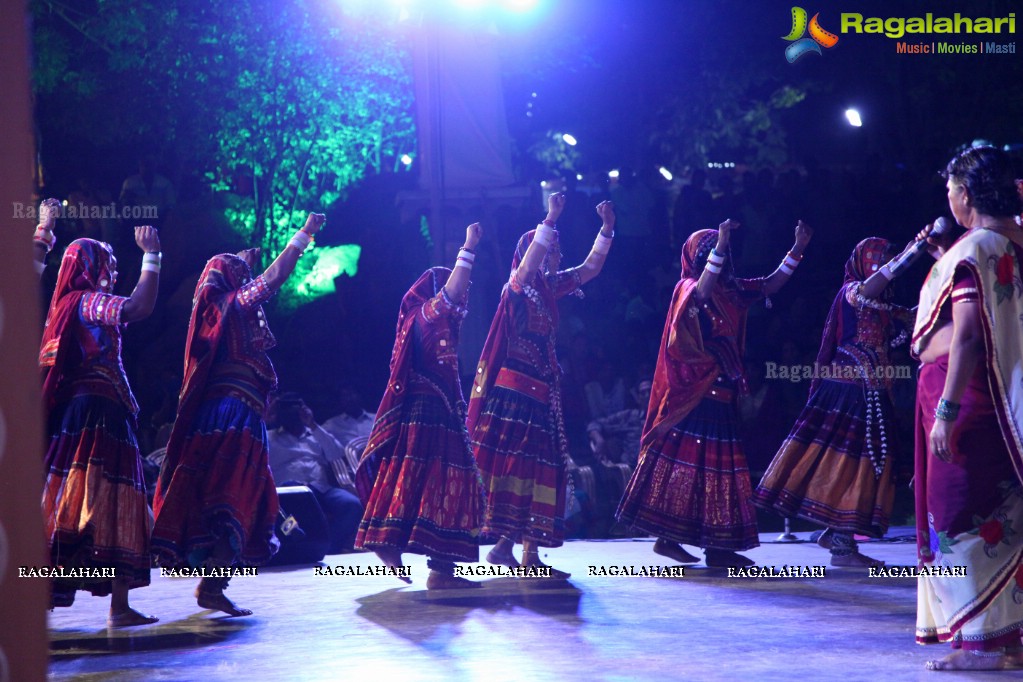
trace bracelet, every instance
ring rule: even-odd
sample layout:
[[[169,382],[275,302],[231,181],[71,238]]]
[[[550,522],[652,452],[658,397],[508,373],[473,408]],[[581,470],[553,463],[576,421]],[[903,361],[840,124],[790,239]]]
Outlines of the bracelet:
[[[800,265],[800,261],[792,257],[791,254],[787,254],[783,260],[783,262],[791,268],[794,269]]]
[[[891,260],[890,262],[882,266],[879,271],[884,278],[889,281],[893,280],[896,276],[891,267]]]
[[[716,247],[713,247],[709,253],[707,259],[709,263],[720,266],[724,264],[725,260],[725,256],[721,254],[716,251]]]
[[[705,267],[707,271],[708,271],[715,275],[721,273],[722,269],[722,265],[713,263],[708,260],[708,261]]]
[[[592,250],[594,252],[605,256],[609,251],[612,243],[613,238],[604,236],[602,233],[598,232],[598,234],[593,245]]]
[[[33,241],[45,247],[48,253],[51,251],[56,242],[56,238],[53,234],[51,230],[38,226],[33,235]]]
[[[159,266],[162,262],[162,252],[146,252],[143,257],[143,263],[150,263],[155,264]]]
[[[474,250],[464,246],[460,247],[460,251],[464,251],[475,256],[476,252],[474,251],[476,250]]]
[[[791,267],[784,261],[777,267],[781,272],[789,276],[794,275],[795,269]]]
[[[792,258],[793,260],[798,262],[802,260],[804,256],[804,254],[796,255],[791,252],[793,251],[788,251],[786,255],[786,257]]]
[[[297,249],[302,254],[313,240],[308,233],[303,230],[299,230],[293,236],[288,245]]]
[[[557,227],[555,222],[549,219],[546,218],[541,221],[541,224],[546,225],[552,228],[556,229],[556,227]]]
[[[556,237],[557,233],[556,229],[553,228],[544,223],[540,223],[537,227],[534,238],[535,241],[545,247],[549,247]]]
[[[475,255],[470,251],[464,248],[459,250],[456,260],[455,266],[456,268],[460,267],[468,269],[471,269],[474,263]]]
[[[952,402],[942,398],[939,401],[934,414],[935,418],[945,421],[954,421],[958,416],[961,406],[960,404]]]

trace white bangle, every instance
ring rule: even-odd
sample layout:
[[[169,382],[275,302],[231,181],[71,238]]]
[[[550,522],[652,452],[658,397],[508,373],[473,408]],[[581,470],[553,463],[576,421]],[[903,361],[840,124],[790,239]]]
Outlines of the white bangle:
[[[159,263],[149,262],[144,262],[141,268],[141,272],[150,272],[159,273],[161,270],[161,266]]]
[[[891,267],[891,261],[882,266],[879,271],[884,278],[889,281],[893,280],[896,276]]]
[[[723,265],[725,261],[725,257],[717,252],[716,247],[711,249],[707,259],[709,263],[712,263],[719,266]]]
[[[787,265],[794,270],[795,268],[799,266],[800,262],[801,261],[797,260],[789,255],[786,255],[784,259],[783,258],[783,263]]]
[[[311,237],[303,230],[297,231],[289,242],[289,246],[296,248],[301,253],[303,253],[312,241]]]
[[[778,269],[785,274],[790,276],[795,273],[795,269],[789,265],[785,260],[779,265]]]
[[[475,258],[475,254],[463,248],[459,250],[456,260],[455,267],[457,268],[461,267],[472,270],[471,269],[474,263]]]
[[[535,233],[534,241],[545,247],[549,247],[556,237],[558,230],[542,223],[537,226]]]
[[[607,237],[598,232],[598,234],[593,245],[592,250],[596,253],[606,255],[609,251],[613,240],[611,237]]]
[[[722,270],[722,265],[713,263],[708,260],[708,261],[705,267],[707,271],[711,272],[713,274],[719,274]]]
[[[146,252],[143,257],[142,264],[154,264],[158,266],[162,264],[162,252]]]

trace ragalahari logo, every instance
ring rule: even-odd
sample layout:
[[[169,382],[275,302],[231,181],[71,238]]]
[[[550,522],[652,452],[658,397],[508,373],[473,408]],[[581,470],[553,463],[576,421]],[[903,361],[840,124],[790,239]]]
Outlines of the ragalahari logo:
[[[785,56],[789,63],[793,63],[806,54],[813,52],[821,54],[821,46],[828,48],[834,47],[838,41],[838,36],[827,31],[820,26],[818,19],[819,13],[815,14],[807,23],[807,13],[802,7],[792,7],[792,28],[789,34],[782,39],[792,42],[785,50]],[[808,28],[810,37],[803,37]]]

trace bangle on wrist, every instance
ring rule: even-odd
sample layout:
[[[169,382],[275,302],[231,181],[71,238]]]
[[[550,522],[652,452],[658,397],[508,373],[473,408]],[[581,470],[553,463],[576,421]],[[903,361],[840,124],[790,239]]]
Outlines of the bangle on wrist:
[[[533,240],[545,247],[549,247],[556,237],[557,233],[556,229],[544,223],[542,223],[537,226]]]
[[[593,245],[592,251],[601,255],[605,255],[609,252],[613,238],[604,236],[602,233],[598,232],[598,234]]]
[[[303,230],[298,230],[293,236],[288,245],[296,248],[302,255],[312,240],[311,236]]]
[[[795,254],[790,250],[786,255],[791,258],[798,262],[802,260],[803,258],[803,254]]]
[[[718,266],[722,266],[725,261],[725,256],[718,252],[715,246],[709,253],[707,258],[707,262]]]
[[[546,218],[541,221],[541,224],[546,225],[552,228],[556,229],[556,222],[548,218]]]
[[[461,267],[467,269],[471,269],[474,263],[475,255],[470,251],[463,248],[459,252],[456,258],[455,268]]]
[[[894,279],[896,275],[893,271],[891,265],[891,261],[882,266],[879,271],[882,276],[887,280],[890,281]]]
[[[162,258],[162,252],[146,252],[143,257],[141,272],[153,272],[158,274],[161,270]]]
[[[705,269],[715,275],[719,274],[722,270],[722,265],[713,263],[708,260],[707,265],[706,263]]]
[[[945,421],[955,421],[958,416],[961,406],[960,404],[952,402],[942,398],[939,400],[934,413],[935,418]]]

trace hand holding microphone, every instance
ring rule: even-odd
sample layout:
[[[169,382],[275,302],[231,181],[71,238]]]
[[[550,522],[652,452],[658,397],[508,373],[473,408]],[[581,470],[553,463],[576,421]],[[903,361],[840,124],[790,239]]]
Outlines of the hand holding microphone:
[[[950,228],[948,221],[942,215],[918,234],[913,243],[907,247],[904,251],[882,267],[881,272],[890,280],[901,274],[925,252],[935,245],[927,241],[931,238],[937,237],[948,232]]]

